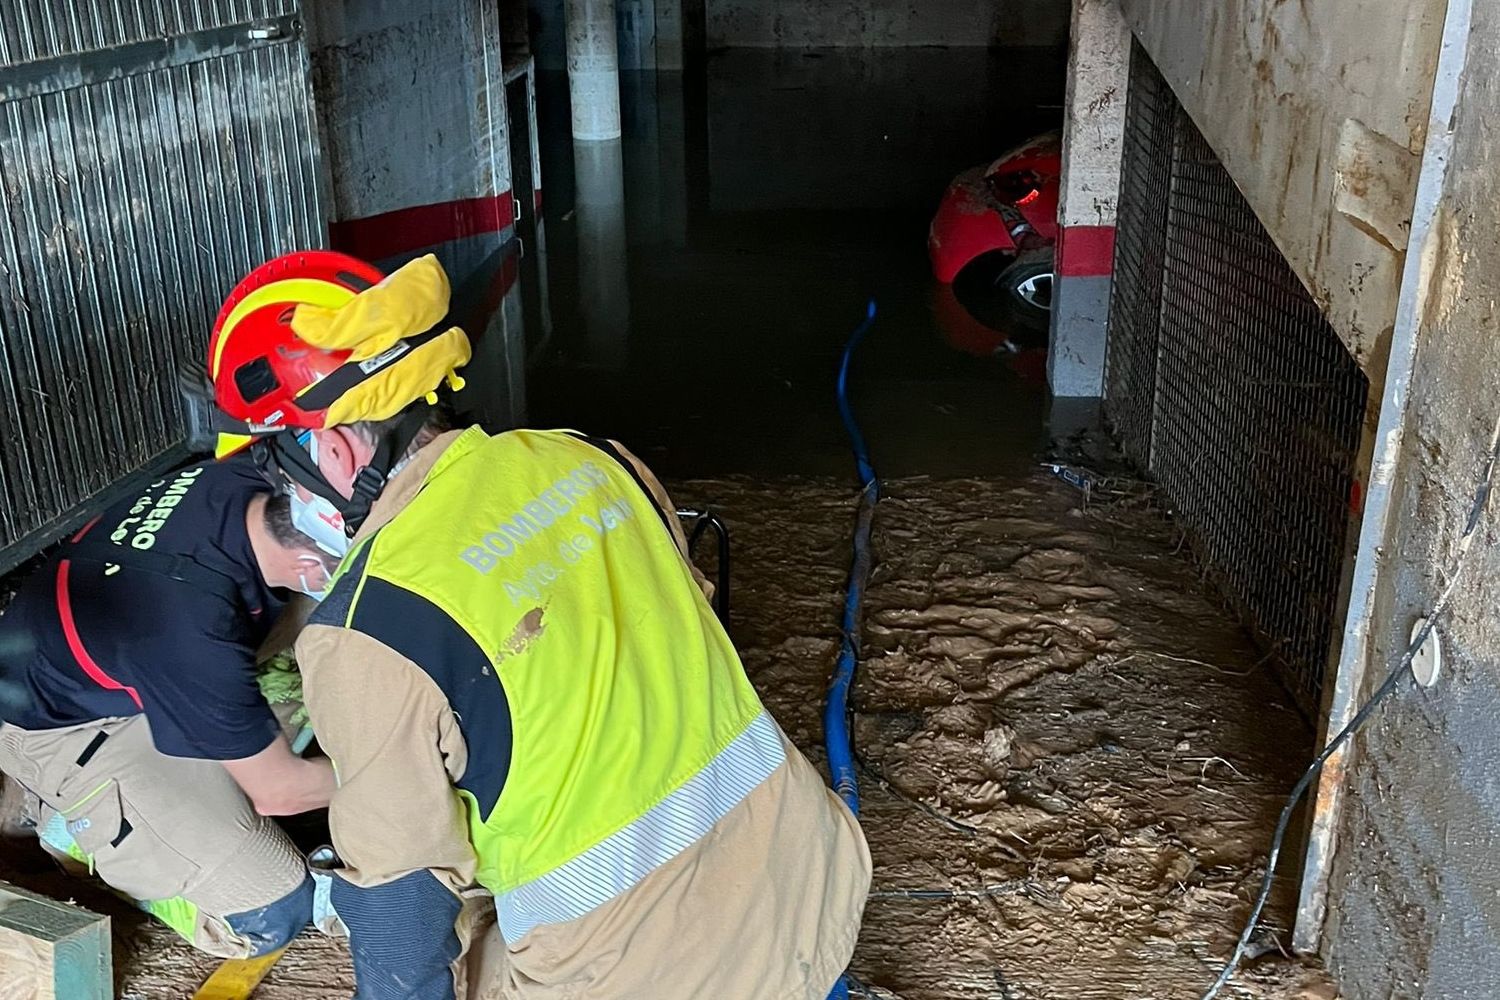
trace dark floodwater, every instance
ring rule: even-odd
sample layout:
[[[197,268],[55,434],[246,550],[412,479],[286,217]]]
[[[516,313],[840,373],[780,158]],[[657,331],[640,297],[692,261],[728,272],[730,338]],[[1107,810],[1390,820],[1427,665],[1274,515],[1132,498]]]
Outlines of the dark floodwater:
[[[851,466],[832,391],[840,350],[871,297],[879,302],[880,319],[855,362],[851,394],[884,473],[987,474],[1030,462],[1042,440],[1046,397],[1036,365],[962,353],[925,261],[926,223],[950,177],[1059,122],[1065,65],[1058,51],[915,50],[799,52],[735,50],[712,55],[702,74],[628,74],[622,85],[626,133],[622,143],[574,146],[569,135],[566,78],[544,75],[539,87],[552,337],[535,352],[527,388],[527,422],[534,426],[568,426],[617,437],[667,475],[841,473]]]

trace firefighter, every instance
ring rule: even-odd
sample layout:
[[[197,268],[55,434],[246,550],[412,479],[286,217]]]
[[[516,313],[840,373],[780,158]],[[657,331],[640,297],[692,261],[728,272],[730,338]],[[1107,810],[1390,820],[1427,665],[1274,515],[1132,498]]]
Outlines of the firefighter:
[[[686,1000],[711,996],[824,999],[839,978],[854,948],[871,867],[858,823],[762,706],[690,563],[672,503],[651,473],[619,444],[568,432],[517,430],[492,436],[478,428],[438,433],[427,418],[427,405],[470,356],[466,337],[446,322],[448,283],[435,258],[418,259],[385,278],[350,258],[303,254],[277,262],[279,280],[253,274],[235,296],[258,303],[217,332],[209,361],[218,404],[287,477],[294,508],[347,536],[348,552],[296,647],[314,725],[337,770],[329,824],[341,863],[331,897],[350,934],[360,1000],[470,997]],[[317,283],[333,273],[356,276],[370,287],[352,296]]]
[[[24,584],[0,622],[0,770],[25,790],[44,846],[59,859],[96,872],[110,886],[136,900],[194,945],[216,956],[245,957],[280,949],[310,921],[314,892],[303,858],[269,817],[324,807],[335,786],[330,762],[297,757],[256,683],[255,656],[292,590],[321,591],[336,561],[291,524],[290,497],[276,493],[248,459],[191,465],[134,491],[62,545]]]

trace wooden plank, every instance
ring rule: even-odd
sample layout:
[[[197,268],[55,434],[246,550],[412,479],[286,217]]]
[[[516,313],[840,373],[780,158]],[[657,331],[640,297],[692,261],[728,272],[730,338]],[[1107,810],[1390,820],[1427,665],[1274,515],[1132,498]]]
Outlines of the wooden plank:
[[[0,882],[0,1000],[110,1000],[113,994],[110,918]]]

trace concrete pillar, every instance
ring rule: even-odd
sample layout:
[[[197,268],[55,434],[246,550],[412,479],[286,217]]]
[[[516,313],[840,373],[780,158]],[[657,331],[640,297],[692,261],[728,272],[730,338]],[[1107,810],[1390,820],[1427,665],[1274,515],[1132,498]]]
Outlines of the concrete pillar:
[[[651,71],[656,69],[656,52],[655,48],[656,16],[654,0],[616,0],[617,10],[617,47],[619,68],[623,71]]]
[[[574,141],[575,203],[579,277],[579,307],[584,329],[581,353],[586,364],[608,369],[622,369],[627,362],[630,313],[623,147],[621,140],[607,141]]]
[[[655,64],[658,71],[677,72],[683,70],[683,0],[655,0],[655,45],[656,51]]]
[[[1054,397],[1102,397],[1109,301],[1130,53],[1130,33],[1116,0],[1073,0],[1071,47],[1068,72],[1063,151],[1063,167],[1048,373]]]
[[[572,129],[574,140],[593,141],[616,140],[622,135],[619,94],[619,73],[616,31],[616,6],[614,0],[566,0],[567,56],[572,114]]]

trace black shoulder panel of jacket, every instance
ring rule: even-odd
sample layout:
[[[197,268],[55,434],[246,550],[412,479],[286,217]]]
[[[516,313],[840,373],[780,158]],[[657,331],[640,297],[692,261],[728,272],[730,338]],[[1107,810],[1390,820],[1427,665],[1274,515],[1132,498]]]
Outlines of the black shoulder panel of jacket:
[[[614,463],[624,470],[636,484],[641,491],[651,508],[655,511],[670,535],[672,526],[669,518],[675,516],[675,511],[666,511],[661,507],[654,494],[636,468],[613,443],[607,439],[592,437],[580,434],[572,434],[575,438],[588,444],[610,457]]]
[[[512,751],[512,721],[507,695],[486,653],[461,626],[429,599],[378,577],[364,576],[372,542],[364,544],[352,563],[309,618],[308,624],[352,629],[373,638],[413,662],[433,679],[453,709],[468,750],[467,767],[457,786],[473,794],[486,818],[494,808],[508,775]]]

